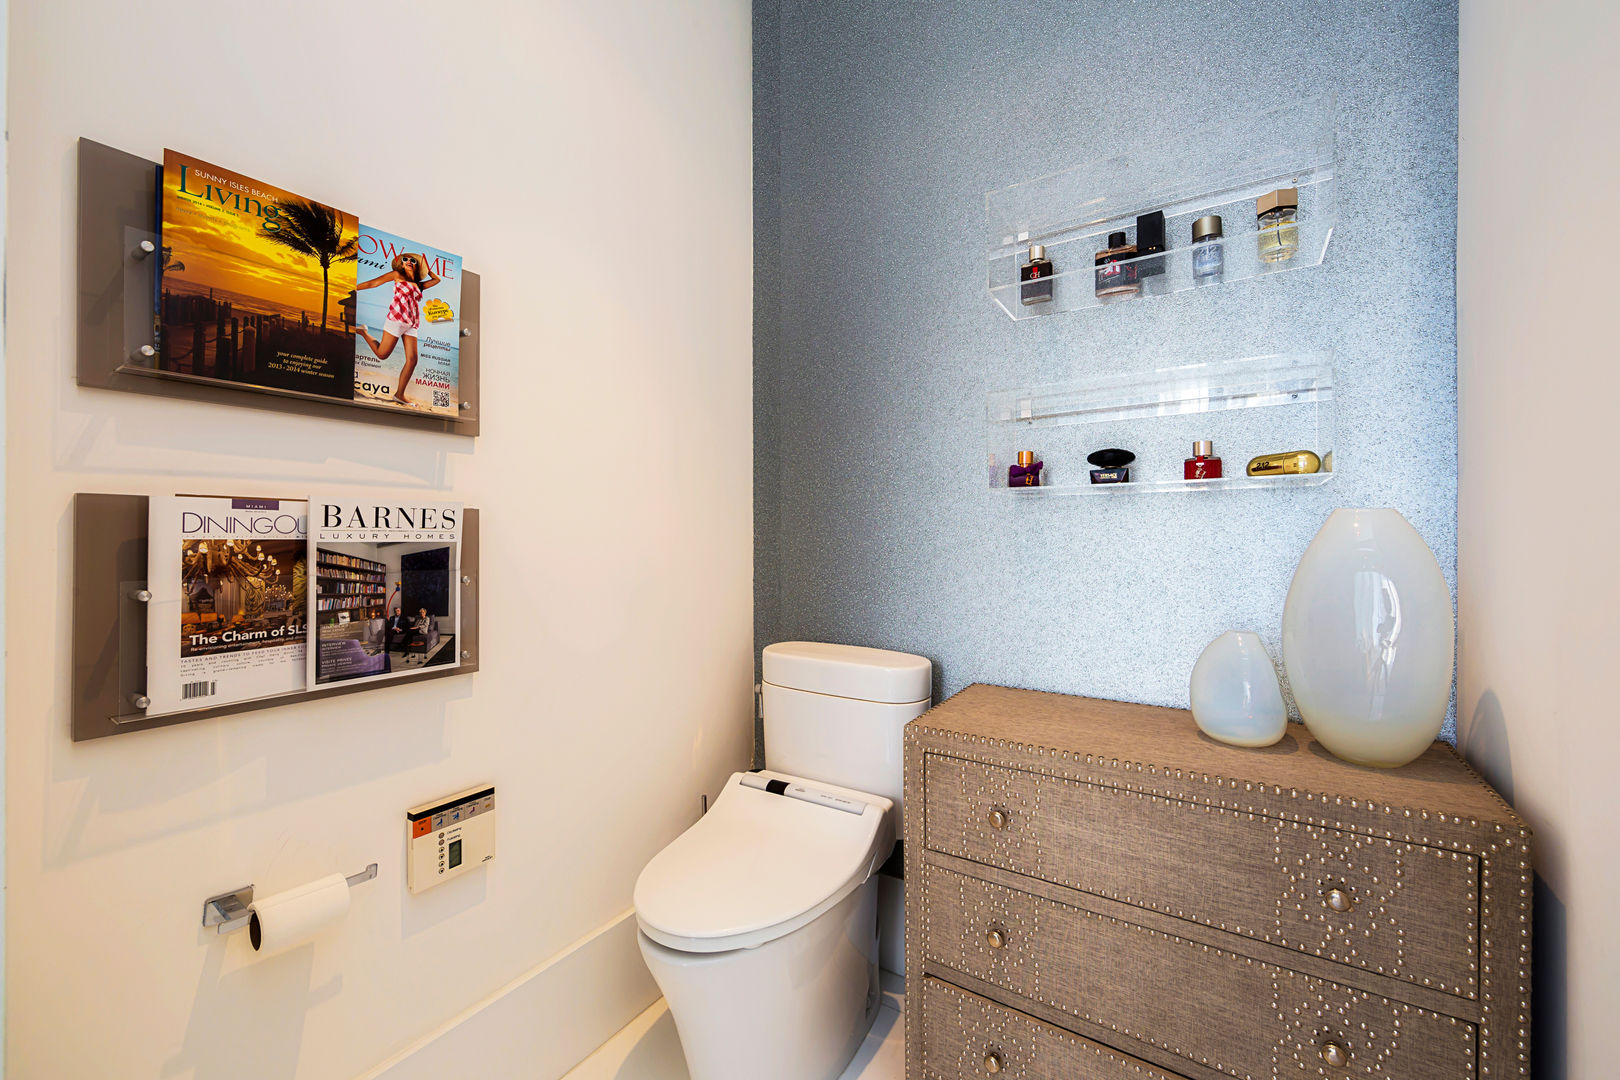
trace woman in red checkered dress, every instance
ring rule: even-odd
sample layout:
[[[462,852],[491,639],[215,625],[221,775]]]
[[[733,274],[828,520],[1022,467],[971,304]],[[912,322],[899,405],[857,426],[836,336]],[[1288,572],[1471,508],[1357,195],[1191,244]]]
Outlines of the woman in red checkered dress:
[[[395,289],[385,317],[384,331],[380,339],[374,337],[367,326],[357,325],[355,332],[361,335],[378,358],[385,359],[392,353],[398,341],[404,340],[406,360],[392,398],[397,403],[409,406],[405,393],[418,361],[418,345],[417,334],[421,319],[421,299],[424,292],[439,284],[441,279],[430,270],[424,254],[401,253],[392,260],[390,272],[357,284],[357,290],[392,283]]]

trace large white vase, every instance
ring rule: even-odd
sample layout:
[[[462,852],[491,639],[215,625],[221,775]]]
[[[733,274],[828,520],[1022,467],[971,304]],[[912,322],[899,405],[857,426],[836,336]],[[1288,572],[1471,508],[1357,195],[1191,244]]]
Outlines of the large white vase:
[[[1213,739],[1241,747],[1266,747],[1278,742],[1286,732],[1287,715],[1273,662],[1260,637],[1252,632],[1226,631],[1207,645],[1194,667],[1190,681],[1191,712],[1198,728]]]
[[[1333,754],[1358,764],[1397,768],[1420,756],[1436,737],[1446,717],[1453,674],[1455,624],[1448,585],[1430,549],[1402,515],[1391,509],[1343,509],[1335,511],[1317,534],[1298,565],[1285,604],[1282,639],[1284,667],[1302,719],[1313,735]]]

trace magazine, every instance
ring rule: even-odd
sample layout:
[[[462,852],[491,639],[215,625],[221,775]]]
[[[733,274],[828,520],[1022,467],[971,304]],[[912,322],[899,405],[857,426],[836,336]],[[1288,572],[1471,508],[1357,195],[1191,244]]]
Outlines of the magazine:
[[[354,389],[356,398],[442,415],[458,416],[461,285],[461,257],[361,224],[359,231],[356,293],[344,302],[355,307],[349,318],[354,326]]]
[[[308,601],[313,632],[306,662],[309,687],[345,681],[393,679],[432,667],[459,667],[460,595],[460,549],[463,509],[460,503],[397,501],[381,502],[345,497],[310,500]]]
[[[342,302],[355,291],[359,220],[350,214],[167,148],[162,171],[158,313],[160,370],[345,399],[354,398],[354,344],[351,309]]]
[[[148,556],[147,677],[148,716],[300,691],[306,686],[306,600],[307,502],[225,497],[161,496],[150,499]]]

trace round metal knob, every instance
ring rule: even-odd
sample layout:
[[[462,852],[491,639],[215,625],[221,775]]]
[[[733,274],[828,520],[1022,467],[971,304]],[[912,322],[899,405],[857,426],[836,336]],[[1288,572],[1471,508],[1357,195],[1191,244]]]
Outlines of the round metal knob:
[[[1004,948],[1006,944],[1006,937],[1003,931],[999,929],[990,929],[986,935],[986,940],[990,948],[998,950]]]
[[[135,693],[130,695],[131,704],[138,710],[144,711],[150,707],[151,702],[149,697],[140,693]]]
[[[990,1074],[998,1074],[1003,1070],[1004,1062],[1002,1057],[999,1052],[992,1051],[984,1058],[984,1067],[986,1072]]]
[[[1349,1056],[1346,1050],[1338,1043],[1330,1041],[1323,1044],[1320,1055],[1323,1061],[1329,1066],[1335,1068],[1342,1068],[1348,1064]]]
[[[1009,820],[1008,814],[1000,808],[992,809],[988,819],[991,826],[998,830],[1002,830],[1006,828]]]
[[[1334,888],[1329,890],[1326,897],[1326,903],[1333,911],[1342,913],[1350,911],[1354,903],[1352,896],[1346,890],[1339,888]]]

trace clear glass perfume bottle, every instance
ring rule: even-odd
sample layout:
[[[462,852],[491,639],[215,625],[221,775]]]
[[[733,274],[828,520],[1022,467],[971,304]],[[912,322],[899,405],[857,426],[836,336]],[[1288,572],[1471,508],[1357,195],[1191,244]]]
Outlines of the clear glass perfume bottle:
[[[1222,241],[1223,233],[1222,218],[1218,215],[1209,215],[1196,219],[1192,226],[1192,251],[1191,256],[1193,277],[1196,284],[1203,285],[1220,281],[1224,272],[1224,251]]]
[[[1293,257],[1299,250],[1299,230],[1296,223],[1298,211],[1298,192],[1296,188],[1283,188],[1263,195],[1257,201],[1258,253],[1261,260],[1268,263],[1285,261]]]

